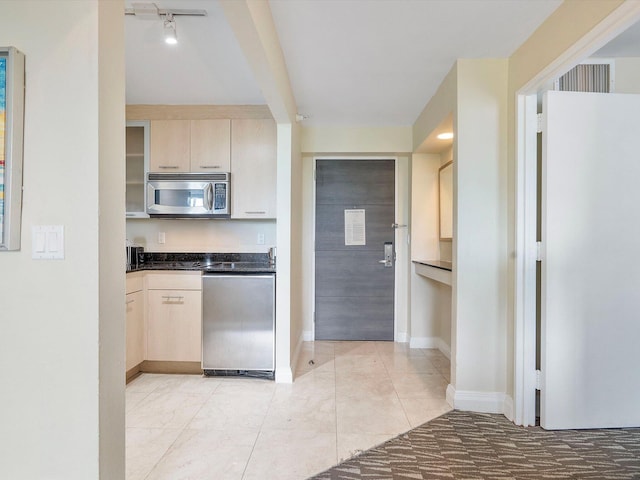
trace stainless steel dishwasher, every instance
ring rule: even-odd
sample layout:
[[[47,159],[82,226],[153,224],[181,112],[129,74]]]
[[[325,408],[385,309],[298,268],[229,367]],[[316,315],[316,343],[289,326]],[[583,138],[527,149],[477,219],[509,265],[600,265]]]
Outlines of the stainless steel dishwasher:
[[[205,375],[241,375],[274,378],[275,339],[275,273],[233,273],[205,273],[203,277],[203,332],[202,365]]]

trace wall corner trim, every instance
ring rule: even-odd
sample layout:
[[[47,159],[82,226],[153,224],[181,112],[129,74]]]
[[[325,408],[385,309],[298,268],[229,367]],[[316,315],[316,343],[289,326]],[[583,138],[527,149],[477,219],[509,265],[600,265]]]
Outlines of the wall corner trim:
[[[504,401],[503,404],[503,413],[508,420],[513,422],[515,417],[514,414],[514,406],[512,397],[509,395],[505,395]]]

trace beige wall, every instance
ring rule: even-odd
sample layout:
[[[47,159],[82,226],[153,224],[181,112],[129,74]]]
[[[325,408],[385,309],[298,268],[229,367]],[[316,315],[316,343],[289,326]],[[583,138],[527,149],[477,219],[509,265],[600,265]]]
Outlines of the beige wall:
[[[413,152],[423,152],[423,148],[428,136],[452,113],[456,111],[457,106],[457,63],[455,63],[435,93],[416,120],[412,128],[413,136]],[[455,122],[454,124],[454,133],[455,131]]]
[[[422,292],[420,300],[412,298],[412,338],[418,332],[420,316],[426,313],[441,319],[451,318],[451,324],[430,322],[428,330],[450,344],[452,365],[451,386],[447,395],[457,408],[502,412],[507,372],[506,358],[507,340],[506,296],[507,286],[507,194],[506,183],[507,59],[483,59],[479,60],[458,60],[414,125],[414,146],[420,150],[430,133],[453,111],[455,138],[452,150],[436,157],[430,174],[437,182],[437,167],[452,156],[454,163],[453,240],[450,251],[440,252],[443,242],[437,242],[437,223],[432,225],[434,236],[432,250],[442,258],[450,253],[453,261],[453,284],[451,290],[437,289],[422,279],[412,277],[412,295]],[[414,177],[418,179],[416,169],[419,164],[414,162]],[[420,201],[414,187],[413,199]],[[419,162],[421,157],[414,154],[414,161]],[[450,297],[451,311],[447,308]]]
[[[124,283],[122,246],[124,241],[124,72],[122,1],[24,1],[0,1],[0,44],[17,46],[26,56],[26,89],[24,143],[24,189],[22,221],[22,244],[20,252],[0,253],[0,395],[2,407],[0,411],[0,477],[10,479],[72,479],[124,478]],[[35,225],[64,225],[65,260],[31,260],[31,228]]]
[[[412,159],[411,190],[411,260],[434,260],[440,258],[438,234],[438,174],[441,158],[439,154],[413,154]],[[438,346],[438,339],[442,337],[442,332],[440,327],[442,304],[448,300],[442,297],[440,284],[415,273],[415,269],[412,264],[410,278],[410,319],[409,338],[411,347],[428,347],[432,348]],[[446,346],[450,348],[450,332],[445,332],[447,339]],[[445,286],[449,291],[451,287]],[[450,293],[448,301],[450,305]]]
[[[128,219],[126,232],[128,240],[139,244],[145,247],[145,251],[166,252],[267,252],[269,247],[276,245],[276,220],[194,220],[182,219],[178,220],[162,219]],[[259,234],[265,234],[265,245],[258,245],[257,240]],[[157,235],[161,232],[165,233],[165,244],[159,244]]]
[[[304,324],[304,316],[303,312],[304,306],[304,271],[302,259],[303,255],[303,224],[304,220],[303,199],[303,161],[301,153],[301,127],[297,124],[292,124],[291,161],[291,252],[292,259],[291,272],[291,286],[290,344],[291,361],[296,363],[303,338]],[[292,363],[292,368],[295,374],[296,365]]]
[[[496,395],[495,401],[506,391],[507,301],[507,181],[506,133],[507,123],[507,74],[508,64],[506,59],[458,60],[458,96],[454,169],[454,179],[453,302],[452,313],[454,326],[452,338],[453,380],[457,392],[483,392]]]
[[[396,152],[412,152],[412,131],[411,126],[405,127],[305,127],[302,131],[302,152],[319,152],[325,154],[333,152],[377,152],[381,153]]]
[[[640,93],[640,58],[636,57],[624,57],[614,59],[615,79],[615,93],[626,93],[635,94]]]

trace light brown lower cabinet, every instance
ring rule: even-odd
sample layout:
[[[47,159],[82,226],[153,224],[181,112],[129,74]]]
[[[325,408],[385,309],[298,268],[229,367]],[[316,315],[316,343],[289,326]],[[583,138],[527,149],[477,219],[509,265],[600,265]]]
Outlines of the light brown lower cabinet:
[[[126,370],[128,371],[140,364],[145,360],[145,343],[146,345],[144,322],[144,291],[137,291],[126,295]]]
[[[126,295],[125,299],[126,315],[126,355],[125,359],[126,371],[129,372],[135,367],[137,367],[145,360],[146,352],[145,309],[144,282],[144,273],[140,272],[133,272],[126,275]]]

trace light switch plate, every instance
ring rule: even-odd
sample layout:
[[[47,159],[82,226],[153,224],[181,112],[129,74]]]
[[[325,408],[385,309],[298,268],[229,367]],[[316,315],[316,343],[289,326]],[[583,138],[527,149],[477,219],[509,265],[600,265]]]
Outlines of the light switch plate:
[[[32,259],[64,259],[64,227],[61,225],[49,225],[47,226],[32,226]]]

